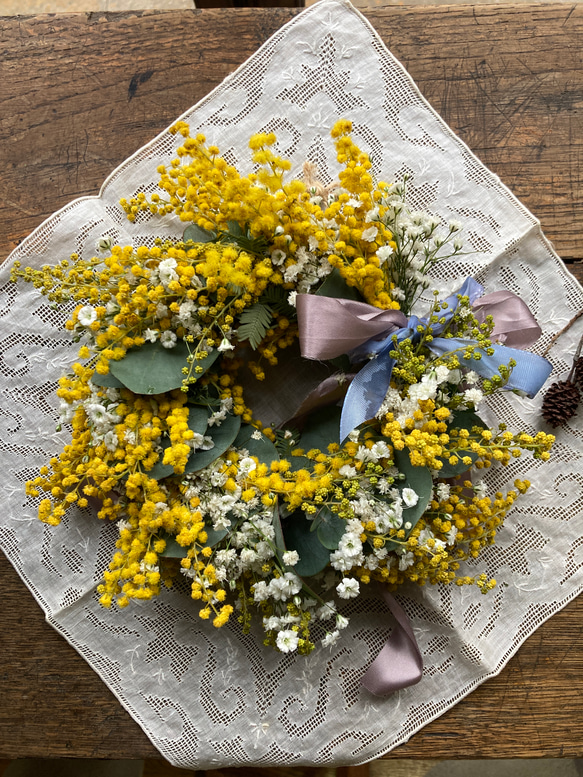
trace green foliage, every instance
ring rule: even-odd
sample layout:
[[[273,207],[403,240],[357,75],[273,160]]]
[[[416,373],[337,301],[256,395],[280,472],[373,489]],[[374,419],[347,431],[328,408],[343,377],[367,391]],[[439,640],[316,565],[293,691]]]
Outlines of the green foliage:
[[[243,341],[248,340],[252,348],[256,350],[264,339],[273,319],[273,314],[271,309],[268,305],[258,301],[252,307],[244,309],[240,316],[240,324],[237,331],[237,336],[239,341]]]
[[[311,531],[317,531],[318,538],[323,546],[330,550],[336,550],[343,535],[346,529],[346,522],[336,514],[331,511],[328,507],[324,506],[318,513],[317,517],[312,523]]]
[[[315,294],[322,296],[359,301],[363,301],[363,298],[357,289],[348,285],[337,268],[334,268],[324,281]]]
[[[92,384],[99,387],[112,388],[124,388],[124,384],[114,376],[111,372],[105,375],[102,375],[96,372],[95,371],[91,378]]]
[[[339,435],[341,412],[341,408],[334,406],[330,406],[314,411],[307,419],[299,441],[299,447],[304,449],[306,453],[310,450],[316,448],[320,450],[324,453],[328,453],[328,444],[335,442],[339,442]]]
[[[195,224],[191,224],[184,230],[183,237],[184,242],[191,241],[195,243],[204,243],[216,241],[217,237],[216,233],[202,228]]]
[[[164,348],[160,341],[145,343],[141,346],[128,351],[122,360],[110,362],[110,371],[122,384],[135,393],[151,395],[164,393],[180,387],[184,379],[183,368],[187,365],[188,349],[185,341],[178,341],[173,349]]]
[[[208,450],[200,450],[193,452],[187,462],[185,469],[185,474],[198,471],[212,463],[228,449],[234,441],[240,429],[241,423],[241,417],[228,414],[219,426],[208,427],[206,434],[211,437],[214,443],[214,447]]]
[[[260,297],[260,301],[265,304],[269,305],[272,311],[291,319],[295,319],[297,316],[295,308],[289,304],[288,299],[289,291],[285,289],[281,286],[269,285]]]
[[[458,462],[451,465],[447,459],[440,459],[442,462],[442,466],[438,473],[441,478],[449,478],[458,476],[467,471],[478,458],[478,454],[470,451],[464,451],[459,454]],[[488,428],[476,413],[470,410],[462,410],[460,411],[453,411],[453,417],[448,426],[448,434],[453,429],[465,429],[471,432],[473,426],[482,429]],[[468,465],[463,462],[461,456],[467,456],[472,460],[472,464]]]
[[[282,526],[284,539],[287,550],[297,550],[299,557],[299,562],[292,568],[299,577],[309,577],[323,570],[330,561],[330,552],[310,530],[312,523],[302,510],[297,510],[282,522]]]
[[[184,377],[183,368],[187,367],[187,359],[190,353],[187,344],[182,340],[178,340],[174,348],[165,348],[159,341],[145,343],[141,346],[128,351],[122,360],[110,362],[110,372],[126,387],[136,394],[154,395],[164,393],[181,387]],[[203,373],[198,374],[198,378],[210,367],[219,356],[219,351],[215,350],[204,359],[197,362],[203,369]]]
[[[269,466],[273,461],[279,461],[280,457],[275,445],[262,433],[251,425],[245,424],[241,428],[233,443],[234,448],[244,448],[248,450],[250,456],[256,457],[260,463],[264,463]],[[260,435],[259,439],[254,438],[254,433],[256,437]]]
[[[424,466],[413,466],[410,461],[408,448],[404,448],[402,451],[394,450],[394,462],[401,473],[405,475],[405,480],[394,483],[401,491],[406,488],[412,488],[418,496],[418,501],[416,505],[403,509],[403,525],[410,522],[411,526],[406,532],[407,536],[414,527],[426,510],[431,499],[433,488],[433,481],[430,469]]]
[[[160,532],[158,535],[159,538],[165,540],[166,544],[165,550],[159,554],[161,557],[172,558],[186,558],[188,548],[179,545],[174,536],[169,534],[166,532]]]

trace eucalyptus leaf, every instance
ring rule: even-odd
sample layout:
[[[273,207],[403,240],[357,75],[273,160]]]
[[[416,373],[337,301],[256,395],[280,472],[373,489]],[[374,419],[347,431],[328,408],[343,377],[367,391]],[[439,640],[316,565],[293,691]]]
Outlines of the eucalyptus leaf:
[[[225,529],[217,530],[212,527],[212,525],[206,525],[204,530],[207,535],[207,540],[205,544],[206,546],[213,547],[221,541],[228,534],[229,530]]]
[[[316,527],[318,538],[323,546],[330,550],[336,550],[346,530],[346,522],[327,507],[323,507],[319,512],[317,518],[313,523],[318,525]]]
[[[147,472],[148,476],[157,480],[159,480],[174,474],[174,469],[173,465],[167,464],[163,464],[163,459],[165,451],[171,446],[171,440],[166,436],[161,443],[163,449],[158,460],[152,469]]]
[[[449,478],[458,476],[467,471],[479,457],[477,453],[470,451],[464,451],[459,454],[457,463],[452,464],[446,459],[441,459],[442,465],[439,471],[439,477],[444,478]],[[448,432],[454,429],[465,429],[471,432],[471,429],[476,426],[480,428],[487,428],[486,425],[476,413],[470,410],[452,412],[453,419],[448,423]],[[472,464],[465,464],[462,460],[462,456],[471,458]]]
[[[309,577],[323,570],[330,561],[330,552],[310,530],[311,522],[301,510],[297,510],[282,523],[285,545],[288,550],[296,550],[299,556],[299,562],[292,568],[299,577]]]
[[[241,227],[239,223],[231,220],[227,222],[228,230],[229,235],[236,238],[239,237],[244,236],[248,233]]]
[[[233,443],[234,448],[244,448],[248,450],[250,456],[254,456],[262,463],[269,465],[274,461],[279,461],[279,454],[273,442],[257,429],[251,425],[245,423],[241,428]]]
[[[317,295],[351,300],[363,301],[363,297],[355,287],[349,286],[337,268],[334,268],[330,274],[326,278],[316,293]]]
[[[313,462],[305,456],[290,456],[287,460],[290,464],[290,471],[295,472],[301,469],[311,470],[313,466]]]
[[[216,233],[202,228],[195,224],[191,224],[184,230],[183,239],[186,242],[191,240],[195,243],[206,243],[216,241]]]
[[[214,441],[214,447],[208,450],[198,450],[193,452],[187,462],[184,472],[189,473],[198,471],[206,467],[222,455],[230,446],[237,436],[241,425],[241,421],[240,416],[228,414],[219,426],[207,427],[206,434]]]
[[[159,554],[161,557],[172,558],[186,558],[188,548],[183,546],[179,545],[174,536],[164,532],[160,534],[160,538],[165,540],[166,544],[165,550]]]
[[[341,408],[334,406],[329,406],[324,408],[320,408],[308,416],[302,432],[298,446],[306,451],[316,448],[327,454],[329,444],[339,442],[339,435],[341,412]]]
[[[286,550],[286,546],[282,528],[282,524],[280,516],[280,507],[276,500],[276,503],[273,509],[273,513],[272,522],[274,530],[274,537],[275,545],[281,557]]]
[[[182,370],[188,366],[187,361],[189,350],[186,343],[182,340],[178,340],[174,348],[165,348],[159,341],[145,343],[141,346],[128,351],[122,360],[110,363],[110,370],[128,389],[137,394],[151,395],[164,393],[181,387],[185,376]],[[204,359],[197,362],[205,371],[214,363],[220,354],[216,349]]]
[[[414,490],[418,497],[416,505],[404,508],[402,513],[403,525],[410,523],[410,528],[406,530],[407,536],[427,509],[432,496],[433,482],[430,469],[425,466],[413,466],[410,461],[408,448],[404,448],[402,451],[394,450],[394,461],[399,471],[405,475],[405,480],[396,483],[401,493],[406,487]]]
[[[96,372],[90,378],[92,384],[99,387],[114,388],[125,388],[124,384],[114,376],[111,372],[105,375],[102,375]]]
[[[207,429],[208,423],[209,413],[206,407],[188,405],[189,412],[188,423],[188,427],[196,434],[200,434],[204,435]]]

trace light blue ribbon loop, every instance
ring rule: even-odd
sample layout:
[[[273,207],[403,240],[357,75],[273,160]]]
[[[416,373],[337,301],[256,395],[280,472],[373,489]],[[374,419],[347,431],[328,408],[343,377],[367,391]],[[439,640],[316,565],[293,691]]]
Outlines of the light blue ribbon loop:
[[[472,278],[467,278],[457,293],[445,299],[447,306],[439,314],[440,323],[432,325],[434,339],[426,346],[437,356],[459,351],[461,366],[474,371],[482,377],[488,379],[499,373],[499,367],[513,360],[517,363],[511,372],[506,388],[523,391],[530,397],[534,396],[546,381],[552,368],[548,360],[529,352],[501,345],[493,345],[493,354],[489,355],[485,350],[477,347],[476,341],[457,338],[444,338],[436,337],[451,320],[459,303],[459,296],[468,296],[471,304],[484,293],[483,287]],[[419,326],[426,328],[429,323],[428,319],[410,316],[406,327],[399,329],[381,341],[370,340],[349,353],[351,360],[356,361],[370,354],[376,354],[358,373],[348,389],[342,411],[340,427],[340,439],[343,443],[351,431],[366,421],[374,418],[381,406],[388,390],[395,361],[390,355],[396,344],[410,337],[414,341],[420,339]],[[464,359],[463,354],[469,346],[473,346],[473,352],[481,358]]]

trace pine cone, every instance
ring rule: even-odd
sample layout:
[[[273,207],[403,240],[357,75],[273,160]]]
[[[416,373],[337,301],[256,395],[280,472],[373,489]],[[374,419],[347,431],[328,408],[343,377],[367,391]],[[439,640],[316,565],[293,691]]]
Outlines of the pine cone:
[[[564,423],[572,417],[576,413],[580,399],[580,392],[578,386],[569,380],[564,381],[560,381],[551,385],[544,396],[542,407],[542,414],[544,418],[552,427],[556,427]]]

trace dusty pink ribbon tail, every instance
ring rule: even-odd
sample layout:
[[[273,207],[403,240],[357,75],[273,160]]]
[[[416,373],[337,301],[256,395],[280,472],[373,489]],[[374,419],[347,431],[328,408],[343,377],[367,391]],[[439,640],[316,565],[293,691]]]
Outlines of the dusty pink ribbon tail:
[[[423,660],[409,618],[401,606],[388,591],[383,590],[382,595],[393,616],[395,623],[392,631],[387,641],[361,680],[361,684],[372,693],[378,696],[386,696],[404,688],[414,685],[421,680],[423,671]]]

